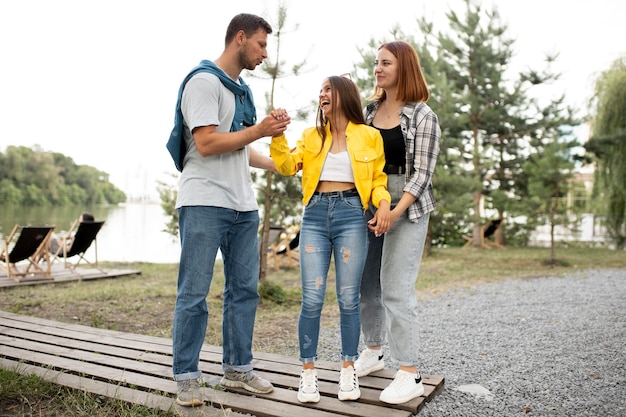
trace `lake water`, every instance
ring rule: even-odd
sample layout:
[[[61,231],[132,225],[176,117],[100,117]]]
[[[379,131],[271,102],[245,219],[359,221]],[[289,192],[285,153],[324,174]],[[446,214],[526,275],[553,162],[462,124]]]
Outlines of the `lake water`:
[[[97,252],[99,261],[135,261],[157,263],[178,263],[180,254],[180,247],[178,239],[163,231],[168,220],[159,204],[125,204],[120,206],[108,207],[6,207],[0,206],[0,235],[3,241],[10,233],[15,224],[26,225],[55,225],[55,232],[68,230],[75,219],[79,217],[82,212],[87,211],[93,213],[96,220],[105,220],[105,224],[97,236]],[[87,252],[88,259],[93,259],[94,245]]]

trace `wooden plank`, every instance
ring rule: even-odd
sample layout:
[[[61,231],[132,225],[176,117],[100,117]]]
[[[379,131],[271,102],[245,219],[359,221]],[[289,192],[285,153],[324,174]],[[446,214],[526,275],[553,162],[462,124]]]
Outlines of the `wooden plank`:
[[[134,389],[65,373],[6,359],[0,357],[0,366],[6,369],[10,369],[19,373],[36,375],[44,380],[75,389],[87,391],[95,394],[112,398],[168,412],[172,412],[178,415],[190,417],[223,417],[227,416],[238,417],[246,417],[242,414],[236,413],[229,409],[217,409],[211,406],[194,407],[192,408],[179,406],[174,400],[176,399],[152,393],[139,391]]]
[[[129,388],[130,383],[138,392],[149,393],[158,392],[170,399],[175,396],[176,385],[171,376],[171,339],[101,329],[70,323],[64,323],[0,311],[0,358],[16,361],[27,361],[29,365],[49,370],[52,365],[53,370],[116,386]],[[381,403],[378,398],[380,392],[390,381],[394,374],[391,370],[380,371],[371,376],[360,378],[362,396],[359,401],[342,402],[337,399],[337,382],[339,375],[339,364],[332,362],[317,362],[321,400],[318,404],[302,404],[297,401],[296,393],[298,388],[301,365],[297,358],[259,352],[254,353],[254,367],[258,374],[272,381],[275,387],[274,393],[264,395],[255,395],[240,389],[221,389],[219,382],[223,373],[221,363],[221,347],[204,345],[201,354],[200,368],[207,384],[218,389],[206,388],[207,400],[214,408],[252,414],[259,417],[304,415],[314,417],[337,415],[353,417],[362,416],[408,417],[416,413],[443,388],[444,378],[423,375],[426,392],[424,396],[400,405],[392,405]]]
[[[45,319],[38,319],[35,321],[29,321],[19,320],[11,321],[11,317],[5,312],[0,312],[0,324],[8,327],[10,322],[12,326],[32,332],[58,336],[64,339],[72,339],[93,342],[99,345],[118,346],[128,347],[134,349],[159,353],[171,353],[171,342],[167,343],[167,339],[162,340],[161,343],[151,343],[151,339],[147,339],[144,337],[136,337],[134,334],[98,329],[94,332],[92,327],[70,324],[63,328],[63,323],[58,322],[46,323]]]

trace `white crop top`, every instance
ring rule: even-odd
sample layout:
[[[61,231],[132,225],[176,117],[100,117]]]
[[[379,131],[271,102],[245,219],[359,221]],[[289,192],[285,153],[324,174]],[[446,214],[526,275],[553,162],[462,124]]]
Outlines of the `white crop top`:
[[[320,181],[329,181],[354,183],[354,176],[351,165],[350,157],[347,150],[335,154],[328,152],[320,177]]]

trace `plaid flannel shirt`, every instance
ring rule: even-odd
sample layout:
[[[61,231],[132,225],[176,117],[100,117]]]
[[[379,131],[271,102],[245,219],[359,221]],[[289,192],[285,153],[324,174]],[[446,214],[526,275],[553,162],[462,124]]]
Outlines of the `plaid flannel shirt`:
[[[417,198],[408,209],[408,219],[414,222],[420,217],[434,210],[436,206],[432,184],[432,180],[440,148],[441,131],[437,116],[426,103],[406,103],[400,112],[400,124],[405,142],[406,155],[405,184],[403,191],[411,194]],[[365,110],[366,123],[370,126],[380,103],[374,102],[368,105]]]

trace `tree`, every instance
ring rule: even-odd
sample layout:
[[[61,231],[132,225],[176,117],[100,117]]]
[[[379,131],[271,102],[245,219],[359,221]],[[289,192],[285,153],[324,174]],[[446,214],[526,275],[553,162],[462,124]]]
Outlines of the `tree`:
[[[0,204],[31,205],[43,206],[50,205],[58,206],[71,204],[75,205],[94,204],[117,204],[126,200],[125,194],[110,182],[108,174],[90,166],[75,164],[71,158],[58,153],[44,151],[36,144],[32,149],[24,146],[8,146],[5,154],[0,153]]]
[[[611,68],[601,74],[596,81],[594,96],[592,100],[595,104],[595,113],[592,117],[591,128],[592,135],[584,148],[595,156],[596,166],[593,196],[606,203],[601,205],[606,208],[606,223],[609,234],[615,242],[616,248],[623,249],[626,242],[625,222],[626,218],[626,71],[626,56],[614,61]]]
[[[179,217],[176,209],[177,189],[173,183],[167,183],[159,180],[157,190],[158,190],[161,202],[161,207],[166,215],[170,217],[163,231],[171,235],[175,238],[177,238],[179,233],[179,226],[178,221]],[[177,178],[177,174],[170,174],[175,179]]]
[[[574,166],[569,148],[573,142],[560,142],[556,138],[543,147],[542,152],[534,153],[522,166],[528,177],[528,191],[529,197],[526,204],[533,208],[533,214],[547,217],[550,228],[550,237],[551,255],[549,263],[553,267],[556,263],[556,253],[554,233],[556,225],[567,223],[567,207],[561,202],[567,195],[569,187],[569,181],[572,177],[572,170]]]
[[[522,197],[524,189],[519,183],[524,181],[523,162],[536,151],[536,138],[551,136],[563,126],[571,126],[578,123],[573,116],[573,109],[565,106],[563,97],[551,100],[538,100],[531,95],[531,90],[557,79],[558,75],[551,72],[548,68],[542,71],[527,68],[515,77],[509,76],[513,53],[514,40],[508,38],[506,25],[502,24],[497,8],[483,12],[480,6],[472,5],[470,0],[464,0],[467,6],[464,17],[459,16],[453,11],[446,13],[451,27],[449,33],[439,33],[437,40],[437,68],[446,74],[436,86],[441,90],[440,95],[448,100],[446,108],[452,105],[454,109],[441,112],[440,119],[442,126],[450,125],[452,137],[446,135],[443,142],[452,140],[454,148],[447,148],[461,158],[456,162],[459,169],[456,173],[470,180],[473,199],[472,206],[468,208],[472,215],[474,246],[480,248],[480,227],[483,222],[481,217],[486,209],[491,209],[500,218],[504,217],[504,211],[516,206],[514,202]],[[548,66],[557,56],[546,56]]]
[[[277,175],[270,171],[263,171],[258,182],[265,185],[259,188],[258,198],[259,204],[263,207],[262,214],[260,245],[260,263],[259,280],[265,279],[267,271],[267,254],[269,246],[269,232],[272,221],[283,226],[285,219],[291,217],[294,222],[299,218],[301,194],[300,180],[299,176],[285,177]],[[301,73],[306,63],[304,60],[292,66],[289,70],[285,69],[286,63],[281,60],[281,43],[287,21],[287,9],[283,1],[278,6],[276,22],[272,25],[275,29],[272,35],[275,39],[275,52],[271,56],[274,60],[265,60],[261,68],[261,73],[270,77],[270,90],[266,95],[267,115],[275,108],[274,101],[277,84],[280,79],[289,76],[296,76]],[[306,112],[292,115],[292,118],[303,118],[307,116]],[[249,73],[253,77],[260,77],[253,73]],[[256,180],[258,176],[254,175],[252,179]]]

